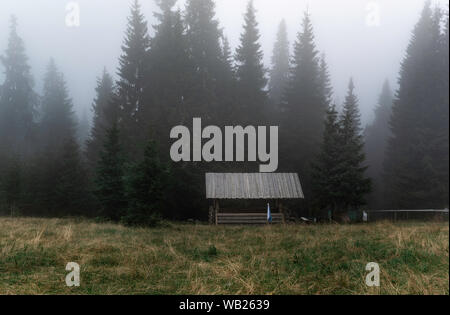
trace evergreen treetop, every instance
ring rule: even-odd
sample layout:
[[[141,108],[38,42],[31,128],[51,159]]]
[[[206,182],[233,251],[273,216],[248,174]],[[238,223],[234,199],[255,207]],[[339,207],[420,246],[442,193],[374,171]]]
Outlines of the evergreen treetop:
[[[343,208],[347,210],[355,210],[362,205],[366,204],[365,195],[371,192],[371,181],[365,174],[367,167],[365,164],[364,141],[363,140],[358,102],[357,96],[354,91],[355,86],[352,79],[349,81],[348,92],[344,104],[343,111],[340,118],[341,147],[343,160],[342,166],[341,191],[343,196]]]
[[[32,142],[35,123],[34,119],[36,115],[37,97],[33,90],[33,83],[23,41],[19,36],[17,29],[18,25],[16,17],[12,15],[9,36],[8,45],[4,55],[0,56],[0,60],[4,68],[5,80],[0,86],[0,155],[14,152],[14,154],[30,153],[29,147]]]
[[[51,59],[48,65],[46,74],[44,80],[44,93],[41,101],[42,105],[42,116],[40,126],[42,132],[41,145],[51,151],[57,150],[67,141],[76,137],[76,123],[74,115],[72,101],[69,96],[64,76],[58,69],[53,59]]]
[[[256,123],[262,120],[263,113],[267,104],[267,93],[265,89],[267,84],[267,80],[265,76],[266,72],[263,62],[263,52],[259,43],[260,37],[256,15],[256,11],[253,4],[253,1],[249,1],[244,18],[244,29],[240,37],[240,44],[236,51],[235,57],[236,65],[236,76],[239,86],[239,91],[238,93],[240,102],[239,105],[240,110],[235,120],[239,120],[243,124],[250,123]]]
[[[99,158],[99,154],[102,148],[106,134],[106,133],[118,119],[118,109],[114,100],[115,89],[113,79],[106,69],[104,69],[101,77],[97,79],[96,96],[92,105],[93,118],[91,131],[88,139],[86,143],[86,154],[91,166],[95,165]]]
[[[150,44],[150,39],[146,20],[141,11],[141,7],[138,0],[135,0],[131,8],[131,12],[128,18],[128,23],[122,48],[122,54],[119,59],[118,80],[116,83],[117,89],[117,98],[116,96],[117,107],[120,109],[119,120],[120,127],[122,131],[123,142],[126,146],[127,151],[131,152],[133,157],[139,154],[137,148],[139,144],[141,132],[139,130],[145,127],[145,116],[148,111],[148,100],[144,100],[145,90],[147,83],[148,65],[147,61]]]

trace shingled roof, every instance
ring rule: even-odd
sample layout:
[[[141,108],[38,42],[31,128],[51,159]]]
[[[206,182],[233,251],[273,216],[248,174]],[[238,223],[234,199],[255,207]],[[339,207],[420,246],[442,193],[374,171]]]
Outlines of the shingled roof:
[[[206,198],[209,199],[299,199],[304,197],[298,174],[294,173],[206,173]]]

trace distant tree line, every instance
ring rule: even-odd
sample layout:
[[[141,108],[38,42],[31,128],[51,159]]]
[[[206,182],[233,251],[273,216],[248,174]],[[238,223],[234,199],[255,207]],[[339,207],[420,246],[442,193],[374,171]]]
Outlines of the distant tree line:
[[[201,117],[204,123],[216,125],[280,125],[280,172],[299,172],[306,197],[300,208],[313,216],[328,210],[336,218],[350,210],[356,210],[369,203],[369,207],[424,208],[448,206],[448,101],[448,14],[427,4],[416,27],[401,68],[398,92],[394,95],[388,83],[384,85],[373,123],[363,133],[354,82],[350,80],[347,95],[340,113],[334,101],[325,55],[317,50],[310,15],[306,12],[291,54],[286,24],[281,22],[273,52],[271,69],[265,69],[255,9],[251,0],[248,4],[239,45],[234,54],[215,16],[214,0],[188,0],[184,11],[174,9],[176,0],[156,0],[160,10],[154,14],[154,35],[150,38],[146,20],[137,1],[132,5],[115,80],[105,69],[97,81],[96,94],[92,107],[93,118],[89,134],[87,119],[77,122],[64,77],[52,59],[48,64],[42,95],[35,92],[24,44],[17,31],[17,21],[12,17],[8,47],[1,58],[6,77],[0,88],[0,213],[40,216],[84,216],[99,217],[134,225],[152,225],[162,217],[169,219],[205,219],[207,215],[203,181],[205,172],[257,172],[257,164],[195,163],[174,164],[169,157],[171,128],[179,124],[190,126],[193,117]]]

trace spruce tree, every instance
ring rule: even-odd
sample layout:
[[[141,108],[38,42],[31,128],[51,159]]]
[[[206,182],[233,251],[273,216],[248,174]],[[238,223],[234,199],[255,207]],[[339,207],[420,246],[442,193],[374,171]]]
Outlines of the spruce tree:
[[[348,91],[343,108],[343,112],[340,119],[340,132],[342,156],[341,157],[343,162],[339,164],[341,174],[340,179],[341,182],[338,190],[343,197],[341,207],[342,211],[358,210],[360,206],[366,204],[365,196],[371,192],[371,181],[365,174],[367,169],[364,150],[364,144],[361,127],[360,116],[357,97],[354,92],[354,85],[353,80],[350,80]]]
[[[233,69],[234,65],[233,64],[233,58],[229,41],[227,37],[223,35],[221,40],[222,42],[221,48],[222,46],[222,53],[221,58],[222,56],[222,62],[225,66],[225,69],[228,70],[228,74],[233,77]]]
[[[240,37],[240,44],[236,52],[236,72],[238,87],[238,106],[239,110],[234,120],[244,126],[250,124],[258,125],[262,123],[264,119],[268,98],[265,88],[267,84],[267,80],[265,76],[266,70],[263,64],[263,52],[259,43],[260,37],[256,16],[256,12],[252,1],[249,1],[244,19],[244,29]]]
[[[438,127],[438,131],[436,133],[436,138],[437,140],[434,146],[435,152],[436,176],[436,182],[439,188],[439,192],[442,197],[440,202],[444,207],[448,208],[449,204],[449,124],[450,126],[449,119],[449,12],[448,9],[444,18],[444,29],[440,39],[439,62],[441,65],[439,72],[441,77],[439,87],[439,97],[440,99],[438,109],[436,114]]]
[[[339,210],[344,196],[340,190],[343,158],[341,143],[340,122],[339,124],[338,113],[335,105],[330,105],[327,111],[323,138],[321,146],[321,150],[314,162],[312,166],[313,170],[313,178],[312,183],[314,198],[312,205],[315,209],[320,211],[327,210],[331,210],[333,218]]]
[[[97,165],[97,169],[95,181],[96,186],[95,190],[95,194],[100,205],[101,211],[101,215],[112,220],[117,221],[124,215],[127,205],[125,196],[124,173],[124,162],[123,153],[120,142],[119,130],[115,122],[107,132],[102,152],[100,154],[100,159]]]
[[[331,85],[331,81],[328,68],[328,65],[326,61],[325,54],[322,54],[321,59],[320,57],[319,72],[319,79],[320,95],[322,96],[324,104],[325,104],[328,109],[331,104],[332,104],[333,92],[332,86]]]
[[[44,79],[44,93],[41,101],[42,109],[40,127],[40,142],[41,148],[47,150],[52,153],[56,153],[67,141],[76,138],[76,123],[73,110],[73,105],[68,93],[63,74],[57,68],[53,59],[51,59]]]
[[[130,152],[130,156],[135,156],[138,152],[140,136],[144,130],[142,130],[145,121],[144,116],[149,104],[144,101],[144,97],[147,78],[147,56],[150,45],[150,39],[148,32],[147,23],[142,12],[138,0],[135,0],[132,6],[130,15],[128,21],[124,42],[122,46],[122,54],[119,59],[119,63],[117,87],[117,95],[116,99],[117,105],[120,109],[119,120],[122,138],[126,151]]]
[[[291,62],[290,78],[282,106],[283,111],[281,136],[283,140],[280,145],[282,159],[281,166],[288,171],[298,172],[302,179],[302,184],[306,195],[304,206],[309,209],[309,201],[313,198],[311,188],[311,163],[319,152],[324,128],[324,123],[327,106],[327,97],[325,87],[326,83],[323,77],[325,68],[321,70],[320,61],[314,40],[313,28],[309,14],[306,12],[303,19],[302,29],[298,34],[294,49],[294,55]]]
[[[270,72],[269,91],[270,98],[273,104],[278,108],[280,105],[288,83],[289,77],[290,62],[289,60],[290,56],[288,36],[285,19],[284,21],[283,19],[279,26],[276,40],[273,51],[272,60],[272,68]]]
[[[187,102],[192,92],[190,88],[191,80],[194,70],[190,61],[184,23],[183,23],[180,11],[173,11],[175,0],[162,0],[158,2],[161,11],[154,13],[159,23],[154,26],[155,34],[152,39],[151,46],[148,56],[149,69],[147,79],[146,100],[152,103],[146,121],[151,122],[152,134],[163,152],[168,152],[170,145],[168,137],[173,126],[190,123],[187,110]],[[147,136],[148,132],[142,132]]]
[[[86,146],[86,143],[89,138],[90,132],[90,122],[86,109],[83,109],[81,114],[82,115],[78,117],[77,130],[77,138],[78,142],[81,146],[82,150],[84,150]]]
[[[184,20],[186,27],[186,35],[188,46],[189,55],[193,64],[194,69],[191,87],[192,91],[189,103],[189,110],[191,117],[200,117],[207,123],[217,123],[220,118],[216,116],[220,105],[221,97],[225,95],[219,95],[219,86],[224,83],[222,82],[224,67],[222,57],[221,42],[222,32],[219,27],[219,23],[215,17],[215,3],[211,0],[188,0],[185,13]]]
[[[76,123],[73,110],[73,105],[68,93],[63,74],[58,70],[52,58],[48,66],[44,82],[44,91],[42,99],[42,116],[40,124],[40,137],[39,141],[40,151],[36,159],[39,163],[33,166],[42,170],[29,172],[37,174],[38,188],[31,189],[38,197],[39,205],[32,201],[36,209],[39,213],[52,216],[63,216],[80,214],[81,206],[86,204],[86,176],[82,163],[76,133]]]
[[[364,134],[366,146],[367,162],[369,166],[368,173],[369,177],[373,180],[374,188],[370,198],[369,204],[373,210],[381,207],[388,204],[384,204],[384,190],[382,178],[383,170],[383,163],[387,147],[388,141],[391,135],[389,123],[392,113],[392,108],[394,95],[387,80],[386,80],[383,86],[379,99],[378,104],[374,111],[375,115],[374,121],[371,125],[367,126]]]
[[[110,74],[104,69],[102,76],[97,80],[96,97],[92,106],[93,118],[93,122],[89,138],[86,143],[86,156],[91,168],[94,168],[100,156],[100,151],[102,150],[106,135],[107,130],[109,130],[118,119],[118,110],[113,101],[115,92],[113,80]]]
[[[17,19],[13,16],[11,22],[8,45],[4,55],[0,56],[0,60],[4,67],[5,71],[5,79],[2,85],[0,82],[0,155],[19,154],[31,154],[30,148],[34,141],[33,135],[34,131],[34,119],[37,102],[37,97],[33,90],[33,83],[23,41],[19,36],[17,30]]]
[[[442,49],[441,16],[440,12],[432,10],[428,1],[422,12],[420,19],[415,28],[401,67],[398,92],[394,103],[391,121],[392,136],[389,143],[385,164],[385,185],[390,206],[399,209],[416,209],[443,208],[448,206],[448,127],[449,123],[448,100],[448,58]]]
[[[220,74],[220,84],[218,84],[218,95],[220,95],[219,106],[216,113],[217,123],[218,126],[226,126],[234,123],[233,118],[238,111],[236,95],[237,87],[232,53],[228,38],[222,35],[221,42],[221,60],[222,70]]]
[[[151,140],[146,147],[143,160],[132,167],[127,178],[127,198],[129,202],[128,210],[126,214],[123,218],[124,222],[130,225],[136,225],[151,226],[158,223],[158,218],[162,216],[167,216],[166,210],[167,208],[167,192],[170,181],[170,173],[168,168],[164,163],[160,161],[159,155],[156,148],[156,143]]]
[[[89,196],[87,186],[87,175],[85,167],[83,163],[79,145],[75,138],[70,138],[64,144],[62,150],[56,160],[56,169],[55,173],[57,174],[54,185],[54,203],[53,207],[54,211],[54,215],[62,216],[75,215],[90,215],[89,210]]]

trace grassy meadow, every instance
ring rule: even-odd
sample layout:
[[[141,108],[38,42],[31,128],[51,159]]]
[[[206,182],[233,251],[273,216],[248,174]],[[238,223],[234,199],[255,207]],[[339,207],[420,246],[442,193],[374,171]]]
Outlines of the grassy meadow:
[[[0,218],[0,294],[251,294],[449,294],[449,223],[402,223],[394,224],[387,222],[365,225],[327,225],[307,226],[301,225],[246,227],[237,226],[231,227],[168,223],[163,227],[152,229],[129,228],[112,224],[99,224],[92,221],[72,219],[36,219]],[[65,267],[68,262],[77,262],[81,267],[81,287],[68,288],[65,283],[66,272]],[[365,283],[367,272],[364,267],[370,262],[377,262],[381,269],[381,286],[377,288],[368,288]]]

